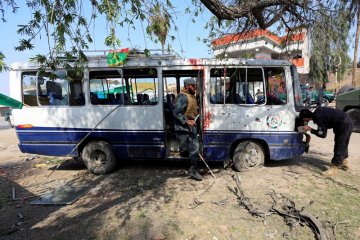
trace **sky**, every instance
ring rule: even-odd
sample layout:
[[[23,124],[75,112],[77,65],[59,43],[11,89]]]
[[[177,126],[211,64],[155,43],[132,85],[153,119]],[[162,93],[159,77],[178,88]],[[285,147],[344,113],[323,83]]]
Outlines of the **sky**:
[[[197,39],[202,39],[208,37],[208,30],[204,29],[205,25],[210,18],[211,14],[206,9],[203,14],[196,18],[196,22],[194,24],[190,15],[184,13],[185,9],[192,2],[189,0],[179,0],[174,4],[177,9],[175,23],[178,28],[178,32],[171,31],[170,34],[175,36],[176,40],[172,41],[168,41],[172,48],[183,57],[204,58],[212,56],[207,45]],[[35,48],[31,50],[22,52],[15,51],[14,47],[16,46],[21,36],[17,34],[18,25],[25,25],[31,19],[31,10],[25,6],[25,1],[17,1],[19,8],[17,13],[12,13],[8,8],[5,14],[6,23],[0,22],[0,31],[1,35],[0,42],[0,51],[3,52],[6,58],[5,61],[8,66],[16,62],[26,62],[32,57],[39,53],[46,54],[48,50],[47,40],[44,33],[41,39],[36,39],[35,44]],[[129,29],[128,27],[122,28],[118,27],[116,30],[117,34],[121,41],[121,48],[154,49],[161,49],[160,43],[156,44],[152,42],[150,38],[144,35],[141,25],[137,24],[135,30]],[[94,29],[91,33],[94,40],[93,44],[89,45],[89,50],[105,50],[110,49],[104,45],[104,41],[107,34],[106,22],[103,18],[99,18],[95,23]],[[0,92],[8,96],[9,90],[9,72],[2,72],[0,75]],[[131,41],[127,41],[130,37]]]

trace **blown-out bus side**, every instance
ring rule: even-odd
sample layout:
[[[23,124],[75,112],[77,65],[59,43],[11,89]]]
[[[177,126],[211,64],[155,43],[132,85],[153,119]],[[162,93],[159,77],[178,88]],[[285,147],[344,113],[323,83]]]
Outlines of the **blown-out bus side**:
[[[117,159],[131,159],[135,158],[152,159],[180,158],[173,132],[171,115],[172,95],[176,95],[180,90],[182,81],[188,77],[197,77],[199,82],[200,126],[199,136],[202,147],[201,151],[206,159],[216,161],[233,160],[238,170],[247,170],[263,165],[266,158],[278,160],[300,156],[304,150],[302,135],[296,131],[297,112],[301,105],[301,92],[294,66],[284,61],[243,60],[239,59],[218,60],[214,59],[133,59],[123,66],[109,68],[104,61],[98,58],[93,62],[90,57],[89,68],[85,69],[83,77],[69,81],[65,75],[52,79],[49,75],[40,73],[37,66],[25,65],[14,65],[10,77],[10,96],[26,104],[23,108],[12,110],[13,121],[19,140],[19,146],[22,152],[56,156],[82,156],[89,170],[97,174],[103,174],[112,170],[116,164]]]

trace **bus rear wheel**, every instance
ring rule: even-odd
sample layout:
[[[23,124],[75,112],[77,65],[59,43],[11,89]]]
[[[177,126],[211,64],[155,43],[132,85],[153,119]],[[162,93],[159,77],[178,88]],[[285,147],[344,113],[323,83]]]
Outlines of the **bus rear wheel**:
[[[242,172],[244,171],[248,171],[254,169],[259,168],[263,166],[265,161],[265,154],[264,149],[261,144],[258,143],[253,141],[244,141],[240,143],[239,143],[236,148],[233,155],[233,161],[235,170]]]
[[[87,144],[84,148],[82,152],[82,158],[85,165],[89,171],[97,175],[103,175],[112,171],[116,166],[116,157],[114,153],[110,144],[106,142],[100,141],[95,141]]]

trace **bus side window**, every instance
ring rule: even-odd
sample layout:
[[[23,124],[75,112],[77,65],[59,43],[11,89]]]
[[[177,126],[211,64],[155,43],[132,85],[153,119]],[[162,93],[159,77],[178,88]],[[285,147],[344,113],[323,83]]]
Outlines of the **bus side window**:
[[[159,102],[158,95],[159,97],[157,70],[156,68],[131,69],[125,68],[123,71],[123,76],[127,83],[128,95],[124,100],[126,105],[132,104],[135,105],[155,105]]]
[[[267,93],[266,96],[267,101],[266,102],[267,105],[283,105],[287,103],[287,97],[286,82],[284,68],[280,67],[267,67],[269,68],[264,68],[266,84]]]
[[[211,85],[210,94],[210,104],[264,104],[264,98],[259,97],[259,92],[257,96],[257,90],[260,92],[264,92],[264,81],[262,72],[262,68],[215,68],[210,70]]]
[[[37,76],[38,96],[39,104],[42,106],[69,106],[69,99],[70,95],[69,82],[66,78],[66,76],[54,77],[54,73],[49,72],[45,72]]]
[[[91,104],[96,105],[122,105],[123,103],[121,94],[126,93],[126,90],[124,82],[119,71],[115,70],[107,70],[103,71],[90,71],[90,100]]]
[[[26,72],[22,73],[22,87],[23,103],[29,106],[38,106],[36,92],[36,72]]]

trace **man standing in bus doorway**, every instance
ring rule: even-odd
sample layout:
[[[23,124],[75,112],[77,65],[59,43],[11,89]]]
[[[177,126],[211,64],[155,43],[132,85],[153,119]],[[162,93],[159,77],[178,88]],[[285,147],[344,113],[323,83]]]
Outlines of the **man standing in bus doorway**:
[[[308,109],[304,109],[300,111],[300,118],[307,122],[312,120],[318,126],[317,130],[313,129],[308,126],[304,126],[304,131],[309,131],[319,137],[325,138],[327,134],[327,130],[332,128],[335,135],[334,155],[331,161],[332,164],[330,168],[323,172],[323,175],[327,176],[331,176],[336,174],[339,169],[346,171],[349,168],[347,159],[348,155],[348,146],[350,138],[352,131],[352,121],[348,115],[341,110],[325,107],[317,107],[313,113]]]
[[[195,96],[197,87],[196,82],[196,78],[189,78],[184,80],[184,88],[177,97],[173,112],[175,119],[175,133],[180,145],[180,155],[189,157],[191,162],[191,166],[189,172],[190,177],[196,180],[201,181],[203,177],[199,174],[198,169],[199,145],[197,132],[196,119],[199,113],[199,109],[197,101]]]

